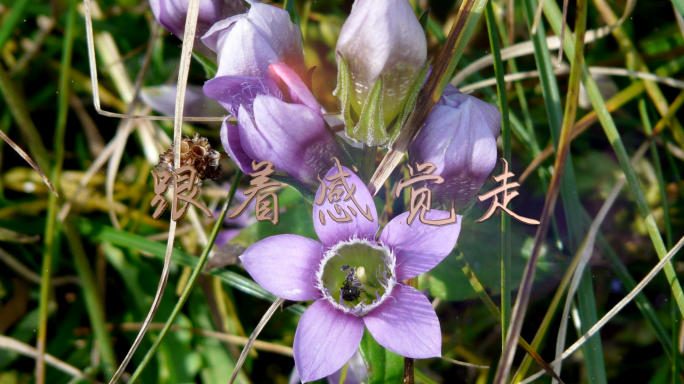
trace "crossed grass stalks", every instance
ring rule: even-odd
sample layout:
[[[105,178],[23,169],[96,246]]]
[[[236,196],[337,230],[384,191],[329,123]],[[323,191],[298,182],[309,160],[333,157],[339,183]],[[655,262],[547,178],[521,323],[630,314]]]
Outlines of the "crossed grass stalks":
[[[607,107],[601,98],[595,83],[582,61],[581,43],[573,45],[574,35],[564,33],[564,18],[559,17],[556,5],[542,0],[538,5],[532,30],[534,36],[543,9],[556,33],[560,29],[561,39],[549,38],[544,42],[548,49],[560,48],[563,41],[567,57],[572,60],[571,83],[577,88],[582,77],[599,120],[616,151],[625,174],[619,180],[598,214],[577,253],[573,279],[568,292],[565,311],[577,288],[582,271],[586,265],[601,223],[621,188],[628,182],[637,201],[661,260],[636,287],[572,345],[568,349],[557,348],[556,359],[550,363],[555,367],[585,343],[624,307],[633,300],[662,269],[673,271],[670,261],[684,245],[684,237],[667,253],[648,208]],[[116,137],[101,153],[81,181],[79,191],[106,161],[122,148],[136,125],[146,126],[148,136],[142,133],[147,150],[147,158],[155,162],[156,158],[149,134],[152,129],[147,120],[174,120],[174,163],[178,168],[180,159],[181,126],[183,121],[222,121],[225,117],[183,117],[183,108],[198,12],[199,0],[190,0],[179,70],[174,118],[134,114],[134,100],[149,62],[149,48],[144,68],[130,94],[128,112],[123,114],[101,110],[92,22],[92,5],[90,0],[84,0],[84,4],[93,97],[96,111],[102,115],[126,119],[120,127]],[[403,130],[401,135],[373,175],[369,188],[375,194],[394,168],[398,164],[449,80],[477,21],[487,4],[487,0],[465,0],[429,80],[419,96],[416,108]],[[218,219],[208,239],[195,214],[190,216],[206,246],[172,314],[143,362],[131,377],[130,382],[135,380],[147,363],[185,302],[208,256],[240,178],[238,173]],[[550,212],[561,184],[552,180],[540,229],[535,241],[535,250],[525,270],[511,324],[521,326],[530,292],[539,247],[551,216]],[[161,277],[153,303],[132,347],[112,378],[110,384],[118,381],[154,317],[167,282],[177,223],[171,221]],[[510,47],[476,61],[454,78],[451,82],[457,84],[468,75],[492,63],[500,67],[501,61],[537,51],[531,42]],[[57,365],[73,375],[85,377],[82,372],[45,354],[44,343],[39,340],[38,349],[34,351],[10,343],[10,347],[37,357],[37,382],[43,384],[44,362]],[[507,333],[504,352],[497,368],[495,383],[507,382],[512,359],[507,357],[515,352],[518,329],[511,327]],[[559,146],[559,156],[556,162],[554,176],[562,177],[563,153],[567,153],[571,139],[580,133],[571,132],[576,116],[566,111],[562,132],[564,139]],[[653,75],[646,72],[595,68],[593,72],[601,72],[623,76],[634,76],[647,81],[654,81],[684,89],[684,82],[665,76]],[[234,379],[246,355],[261,330],[283,299],[277,299],[263,318],[247,343],[235,369],[231,383]],[[586,43],[603,37],[621,25],[633,8],[634,0],[630,0],[624,14],[617,22],[594,33],[587,31]],[[514,81],[531,76],[545,76],[541,72],[503,76],[500,70],[496,79],[472,85],[470,89],[495,83],[500,87],[506,81]],[[671,271],[668,276],[680,310],[684,311],[682,290]],[[660,120],[650,138],[635,155],[633,161],[644,155],[647,145],[666,124],[668,120]],[[65,220],[77,194],[63,205],[57,217],[60,222]],[[119,162],[111,162],[107,178],[113,180]],[[672,118],[679,105],[673,104],[662,118]],[[558,346],[564,345],[565,329],[562,323]],[[520,382],[527,383],[543,375],[543,370]],[[31,166],[38,171],[50,187],[50,181],[35,163]],[[573,107],[577,100],[569,98],[567,109]],[[585,34],[582,26],[574,30],[580,36]],[[25,159],[31,163],[30,156],[22,154]],[[499,97],[500,102],[505,103],[506,98]],[[157,36],[153,33],[151,43]],[[18,152],[22,149],[12,145]]]

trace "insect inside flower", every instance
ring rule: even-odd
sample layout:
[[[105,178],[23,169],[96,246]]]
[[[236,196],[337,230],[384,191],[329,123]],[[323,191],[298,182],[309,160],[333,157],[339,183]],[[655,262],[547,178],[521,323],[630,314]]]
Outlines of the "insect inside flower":
[[[361,293],[366,292],[365,290],[361,288],[363,283],[356,278],[356,272],[357,268],[351,267],[351,268],[347,265],[342,265],[341,270],[347,273],[341,289],[341,295],[344,301],[353,301],[359,299]],[[358,268],[362,270],[365,268],[361,266]]]

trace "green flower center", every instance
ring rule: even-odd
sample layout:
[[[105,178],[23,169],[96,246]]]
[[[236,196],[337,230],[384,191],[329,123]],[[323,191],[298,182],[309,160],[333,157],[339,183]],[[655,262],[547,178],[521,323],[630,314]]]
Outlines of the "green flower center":
[[[326,298],[335,306],[347,312],[362,315],[378,305],[388,296],[396,282],[394,276],[395,258],[389,248],[364,239],[353,239],[346,242],[340,242],[329,250],[326,254],[317,275],[320,288]]]

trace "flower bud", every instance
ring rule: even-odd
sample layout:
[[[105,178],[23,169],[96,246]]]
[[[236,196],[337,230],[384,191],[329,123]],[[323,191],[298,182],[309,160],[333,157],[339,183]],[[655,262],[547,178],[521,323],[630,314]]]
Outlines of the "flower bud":
[[[402,116],[396,124],[389,126],[404,109],[407,100],[414,90],[416,95],[423,81],[419,78],[426,64],[427,50],[425,34],[408,1],[404,0],[356,0],[350,15],[342,27],[336,49],[339,69],[336,95],[341,99],[343,114],[348,116],[352,110],[360,117],[358,123],[352,119],[346,122],[348,136],[371,145],[386,145],[392,141],[390,129],[399,128],[406,116]],[[364,125],[364,115],[370,116],[374,126],[366,128],[358,125]]]
[[[298,27],[291,22],[288,12],[282,9],[269,5],[253,2],[248,12],[217,22],[202,38],[203,43],[216,53],[218,58],[218,65],[217,76],[246,76],[264,78],[269,76],[269,65],[275,63],[284,63],[301,75],[305,73],[301,33]]]
[[[199,12],[195,37],[196,41],[194,47],[200,50],[206,50],[204,46],[199,40],[211,27],[215,22],[246,11],[243,0],[200,0]],[[150,6],[157,21],[168,31],[182,39],[184,34],[187,12],[189,4],[189,0],[150,0]]]
[[[271,161],[276,171],[284,172],[306,186],[315,189],[319,184],[317,176],[325,174],[334,164],[332,157],[340,157],[340,150],[331,133],[327,129],[319,106],[311,93],[299,77],[293,70],[282,64],[275,64],[270,67],[274,76],[287,87],[286,94],[290,104],[282,99],[286,98],[279,92],[273,92],[263,87],[264,93],[256,92],[252,102],[239,105],[237,113],[238,122],[237,126],[225,121],[221,130],[221,137],[224,148],[244,173],[252,173],[252,162]],[[245,91],[237,88],[234,93],[229,91],[216,93],[219,102],[225,97],[228,103],[234,103],[231,94]],[[205,85],[205,93],[213,98],[213,86],[220,85],[219,80],[227,77],[220,77]]]
[[[464,207],[475,197],[496,164],[497,156],[496,141],[501,129],[501,114],[495,106],[469,95],[462,94],[449,84],[442,97],[430,114],[423,128],[409,148],[409,164],[430,162],[438,168],[433,174],[440,175],[445,181],[441,184],[429,184],[433,201],[438,207],[450,207],[452,200],[456,209]]]

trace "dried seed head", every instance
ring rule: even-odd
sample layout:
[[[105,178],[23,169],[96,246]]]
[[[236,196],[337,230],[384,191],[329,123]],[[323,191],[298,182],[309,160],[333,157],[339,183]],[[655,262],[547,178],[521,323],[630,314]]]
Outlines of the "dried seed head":
[[[221,176],[220,162],[221,156],[219,152],[212,149],[208,139],[199,135],[199,133],[194,133],[193,139],[186,137],[182,138],[180,151],[181,158],[180,167],[188,165],[193,166],[197,172],[197,177],[200,181],[209,178],[215,181],[220,180]],[[156,168],[161,171],[174,171],[174,155],[173,146],[170,149],[160,155],[160,160]]]

